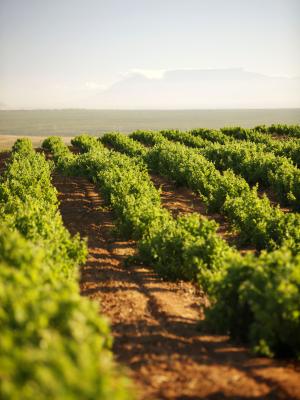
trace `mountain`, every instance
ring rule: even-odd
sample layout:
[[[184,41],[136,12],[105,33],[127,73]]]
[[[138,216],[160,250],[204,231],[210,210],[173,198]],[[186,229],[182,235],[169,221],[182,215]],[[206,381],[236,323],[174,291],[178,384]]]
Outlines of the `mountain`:
[[[100,90],[87,100],[90,107],[99,108],[147,108],[151,109],[164,108],[170,109],[175,108],[207,108],[274,107],[300,107],[300,78],[272,77],[257,73],[246,71],[240,68],[231,69],[189,69],[167,70],[158,78],[149,77],[141,71],[127,74],[125,77],[104,90]]]

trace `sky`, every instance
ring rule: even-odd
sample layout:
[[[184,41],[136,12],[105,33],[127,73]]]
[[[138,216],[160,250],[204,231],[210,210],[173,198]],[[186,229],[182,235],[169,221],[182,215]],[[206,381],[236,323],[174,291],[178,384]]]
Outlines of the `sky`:
[[[300,0],[294,0],[25,0],[0,0],[0,109],[35,108],[187,108],[300,107]]]

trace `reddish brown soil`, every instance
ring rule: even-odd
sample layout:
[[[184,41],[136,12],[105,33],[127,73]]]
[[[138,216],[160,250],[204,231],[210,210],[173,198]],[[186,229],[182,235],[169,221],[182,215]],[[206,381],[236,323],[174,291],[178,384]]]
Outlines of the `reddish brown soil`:
[[[259,188],[258,191],[258,195],[262,198],[265,194],[273,207],[275,207],[279,206],[280,210],[285,213],[290,213],[294,212],[293,208],[288,206],[284,206],[280,204],[280,203],[277,199],[277,197],[273,190],[270,188],[263,188],[265,189]]]
[[[64,222],[72,233],[78,232],[82,235],[88,237],[89,251],[88,261],[81,271],[81,288],[82,294],[100,302],[103,313],[109,316],[115,341],[114,352],[117,359],[128,367],[130,374],[136,385],[140,399],[248,399],[300,399],[300,367],[293,363],[274,361],[264,358],[252,358],[245,348],[232,345],[226,336],[202,335],[197,329],[197,324],[202,315],[200,306],[207,301],[190,283],[181,282],[175,283],[165,282],[151,270],[140,266],[125,267],[123,262],[126,257],[135,252],[135,242],[119,240],[113,230],[114,226],[112,213],[105,207],[103,200],[93,185],[83,178],[69,178],[56,175],[53,182],[58,189]],[[182,201],[177,207],[184,207]]]
[[[6,152],[6,151],[4,152],[0,152],[0,174],[2,174],[3,173],[5,169],[5,165],[7,161],[10,156],[10,152]]]

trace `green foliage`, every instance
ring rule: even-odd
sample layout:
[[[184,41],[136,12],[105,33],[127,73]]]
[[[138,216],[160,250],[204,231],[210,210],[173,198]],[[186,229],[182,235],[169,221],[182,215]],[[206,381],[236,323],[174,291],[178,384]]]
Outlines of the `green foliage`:
[[[125,382],[116,374],[110,353],[111,339],[107,322],[104,318],[98,316],[98,307],[80,296],[76,281],[66,280],[63,275],[57,276],[57,271],[53,271],[53,266],[47,263],[48,258],[41,247],[37,247],[30,241],[25,240],[20,234],[2,226],[0,233],[0,300],[1,304],[0,323],[1,327],[0,366],[0,394],[2,399],[20,398],[25,399],[58,399],[65,398],[80,399],[85,398],[122,399],[129,398],[124,389]]]
[[[152,131],[143,131],[139,130],[132,133],[131,133],[129,137],[146,145],[152,146],[156,144],[160,143],[164,141],[164,137],[160,134],[158,132]]]
[[[271,125],[270,127],[262,126],[255,127],[254,129],[245,129],[240,127],[226,128],[221,129],[222,133],[226,135],[229,139],[240,140],[260,144],[266,152],[272,152],[276,155],[290,158],[299,168],[300,164],[300,141],[297,139],[290,139],[294,137],[300,139],[300,126],[298,125],[293,126],[281,125]],[[273,139],[272,135],[284,135],[291,140],[282,141]]]
[[[53,159],[55,163],[57,168],[60,170],[71,170],[73,162],[74,162],[75,156],[71,153],[66,145],[63,145],[63,143],[61,138],[56,136],[52,136],[45,139],[42,144],[42,148],[47,151],[52,152],[53,156]]]
[[[299,141],[300,136],[296,139],[292,139],[284,141],[276,141],[276,146],[272,146],[272,151],[273,149],[274,154],[288,158],[296,164],[299,169],[300,165],[300,139]]]
[[[300,138],[300,125],[296,125],[272,124],[272,125],[268,127],[264,125],[257,126],[253,129],[255,130],[262,133],[268,133],[274,135],[280,135],[278,136],[284,135],[284,136]]]
[[[0,187],[0,216],[1,220],[11,227],[15,228],[27,238],[37,244],[42,243],[49,257],[49,261],[54,265],[59,264],[66,274],[73,272],[69,267],[84,260],[86,252],[85,248],[80,241],[78,235],[71,239],[69,232],[64,228],[60,214],[58,212],[58,203],[55,189],[51,183],[51,164],[46,162],[44,155],[36,153],[32,150],[26,153],[25,158],[23,148],[13,154],[9,165],[1,180]]]
[[[157,210],[160,206],[160,199],[159,194],[152,183],[146,171],[139,169],[131,159],[123,155],[109,152],[106,158],[98,159],[97,172],[96,178],[97,182],[108,199],[120,221],[123,233],[130,234],[135,238],[141,237],[153,217],[155,217]]]
[[[197,214],[181,215],[177,220],[165,219],[158,222],[154,221],[147,233],[139,243],[140,252],[144,260],[151,262],[155,262],[156,269],[162,274],[172,279],[181,278],[188,280],[197,281],[200,286],[205,290],[209,291],[211,283],[226,267],[229,257],[236,252],[234,248],[230,248],[227,244],[216,232],[218,225],[214,221],[210,221]]]
[[[81,151],[86,152],[96,147],[103,147],[96,137],[93,137],[87,134],[83,134],[71,139],[71,144],[74,146],[80,149]],[[56,149],[52,149],[53,152]]]
[[[201,148],[205,146],[209,143],[208,141],[199,136],[194,136],[186,132],[182,132],[177,130],[168,130],[166,131],[160,131],[160,134],[167,139],[170,140],[184,144],[190,147],[199,148]]]
[[[295,251],[299,248],[300,238],[300,219],[298,214],[285,214],[277,207],[272,206],[266,196],[258,197],[256,188],[253,188],[251,192],[245,193],[236,198],[232,197],[227,199],[224,205],[224,210],[229,219],[241,234],[240,239],[247,243],[250,236],[252,241],[258,249],[273,249],[288,242],[291,249]]]
[[[22,153],[26,154],[28,152],[32,151],[32,147],[33,148],[31,140],[27,138],[18,138],[12,147],[12,152],[15,153]]]
[[[209,129],[205,129],[201,128],[203,129],[194,129],[188,132],[189,133],[194,136],[204,139],[206,139],[210,141],[215,143],[226,144],[232,142],[233,140],[229,137],[225,135],[221,132],[216,130]]]
[[[229,333],[232,337],[248,341],[255,352],[269,356],[280,355],[300,357],[300,255],[295,256],[285,247],[269,254],[263,253],[258,259],[252,256],[238,257],[232,262],[225,275],[215,285],[211,292],[214,301],[213,305],[206,313],[207,324],[220,332]]]
[[[37,154],[24,142],[19,141],[15,147],[10,163],[0,183],[0,301],[1,305],[0,316],[1,335],[0,342],[0,399],[97,399],[133,399],[128,390],[128,382],[120,374],[113,362],[110,350],[111,338],[107,321],[98,315],[98,306],[80,296],[77,278],[77,266],[85,260],[87,252],[85,243],[77,237],[72,237],[64,227],[59,213],[55,189],[51,185],[51,167],[42,154]]]
[[[272,142],[272,137],[267,134],[261,134],[260,132],[250,129],[242,128],[238,126],[236,127],[225,127],[221,129],[222,133],[235,139],[242,140],[250,141],[254,143],[263,143],[269,146]]]
[[[116,150],[122,152],[126,152],[126,154],[132,157],[136,157],[143,156],[145,155],[147,151],[145,147],[138,142],[132,140],[125,135],[124,134],[116,133],[108,133],[104,135],[103,135],[101,139],[101,142],[106,145],[111,146]]]
[[[110,148],[114,150],[125,154],[129,156],[139,165],[141,169],[147,169],[144,162],[144,158],[147,152],[147,150],[143,145],[138,142],[133,140],[127,136],[123,134],[119,133],[108,133],[99,138],[98,140],[105,145]]]

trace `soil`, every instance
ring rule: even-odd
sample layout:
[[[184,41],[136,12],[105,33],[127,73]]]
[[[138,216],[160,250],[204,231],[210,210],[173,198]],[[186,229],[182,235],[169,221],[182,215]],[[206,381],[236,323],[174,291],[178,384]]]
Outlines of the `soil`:
[[[290,213],[295,212],[292,207],[288,206],[283,206],[277,199],[277,197],[275,193],[272,189],[273,188],[259,188],[257,194],[262,198],[263,196],[267,196],[268,199],[273,207],[275,207],[279,206],[280,210],[285,213]]]
[[[6,151],[2,151],[4,152],[0,152],[0,175],[4,172],[6,163],[8,159],[10,156],[10,152]]]
[[[84,178],[73,178],[54,175],[54,183],[58,190],[61,203],[60,207],[64,222],[72,234],[77,232],[88,238],[89,256],[81,271],[81,294],[101,303],[101,311],[110,318],[112,333],[115,339],[113,351],[117,360],[128,367],[128,373],[134,380],[140,400],[161,399],[180,399],[184,400],[201,399],[300,399],[300,364],[292,361],[276,361],[264,358],[253,358],[246,348],[232,344],[227,336],[208,335],[199,332],[198,323],[203,316],[201,306],[207,304],[207,298],[189,282],[165,282],[152,270],[143,266],[126,266],[123,261],[135,252],[135,242],[119,239],[115,231],[113,214],[106,206],[94,185]],[[188,210],[187,198],[179,193],[174,208]],[[171,207],[172,199],[168,199],[167,193],[162,193],[163,202],[169,201]]]

